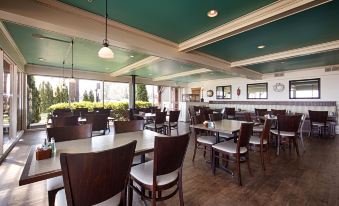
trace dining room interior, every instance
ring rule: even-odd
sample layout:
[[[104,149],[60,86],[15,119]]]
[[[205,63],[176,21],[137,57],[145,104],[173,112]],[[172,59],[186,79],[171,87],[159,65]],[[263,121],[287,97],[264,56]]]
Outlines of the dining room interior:
[[[81,205],[181,205],[195,206],[226,205],[339,205],[339,112],[339,20],[339,0],[300,0],[224,1],[219,0],[199,1],[190,0],[154,1],[66,0],[1,0],[0,5],[0,205],[47,205],[52,206]]]

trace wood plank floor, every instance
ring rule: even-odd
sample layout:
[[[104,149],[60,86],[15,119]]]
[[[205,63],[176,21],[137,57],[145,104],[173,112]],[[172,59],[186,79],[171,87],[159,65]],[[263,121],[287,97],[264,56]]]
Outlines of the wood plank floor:
[[[288,151],[282,152],[280,156],[276,157],[272,150],[271,161],[265,172],[262,172],[258,153],[251,153],[251,165],[254,177],[251,177],[248,172],[245,163],[242,167],[243,187],[237,186],[237,179],[222,171],[218,170],[215,176],[213,176],[210,167],[202,157],[202,152],[198,151],[195,163],[191,162],[193,151],[193,143],[192,138],[190,143],[189,148],[184,164],[184,175],[183,182],[185,205],[191,206],[204,205],[208,206],[229,205],[312,205],[316,206],[321,205],[339,205],[339,141],[338,136],[334,139],[323,139],[314,137],[305,139],[306,151],[299,159],[294,152],[290,156]],[[33,132],[27,132],[0,167],[0,205],[48,205],[47,201],[46,182],[44,181],[29,185],[19,187],[18,182],[29,151],[30,145],[39,144],[45,136],[45,131],[37,131]],[[179,205],[178,196],[177,195],[169,200],[159,204],[168,206]],[[134,197],[134,205],[139,206],[145,205],[136,194]],[[187,131],[187,124],[181,124],[180,133]]]

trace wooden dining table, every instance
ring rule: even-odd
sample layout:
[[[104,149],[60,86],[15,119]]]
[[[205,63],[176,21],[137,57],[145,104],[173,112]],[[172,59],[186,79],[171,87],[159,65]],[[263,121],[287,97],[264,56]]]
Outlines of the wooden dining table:
[[[143,131],[133,132],[116,134],[110,135],[96,136],[91,138],[81,139],[69,141],[60,142],[56,143],[56,152],[51,158],[42,160],[36,160],[35,151],[38,145],[32,146],[25,165],[19,180],[19,186],[24,185],[44,180],[62,175],[60,163],[60,153],[80,153],[97,152],[114,148],[124,145],[132,141],[137,140],[137,143],[135,151],[135,155],[143,155],[150,152],[153,152],[154,148],[154,141],[156,136],[166,136],[149,130],[145,130]]]

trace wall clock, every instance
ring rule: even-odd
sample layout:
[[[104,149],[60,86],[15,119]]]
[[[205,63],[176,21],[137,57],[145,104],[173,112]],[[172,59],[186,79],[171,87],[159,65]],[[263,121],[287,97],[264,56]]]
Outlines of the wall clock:
[[[276,83],[273,87],[273,90],[276,92],[283,92],[285,88],[284,84],[280,83]]]
[[[214,93],[213,90],[208,90],[207,93],[207,97],[212,97]]]

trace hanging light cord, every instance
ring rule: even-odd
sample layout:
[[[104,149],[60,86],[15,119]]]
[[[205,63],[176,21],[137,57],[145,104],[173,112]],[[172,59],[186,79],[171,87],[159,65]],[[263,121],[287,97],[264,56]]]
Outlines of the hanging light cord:
[[[108,47],[109,45],[109,43],[107,37],[107,26],[108,22],[107,24],[108,16],[107,6],[109,4],[107,2],[109,1],[106,0],[106,6],[105,21],[105,39],[103,43],[104,46]]]
[[[72,76],[71,76],[73,80],[73,68],[74,70],[73,65],[74,67],[73,63],[74,53],[73,51],[74,43],[73,38],[71,42],[72,46]]]

